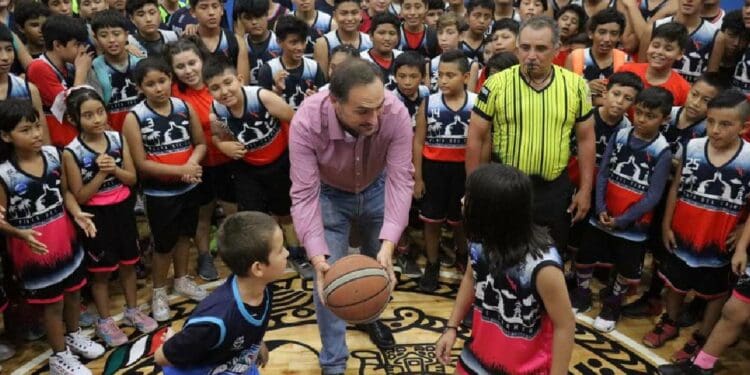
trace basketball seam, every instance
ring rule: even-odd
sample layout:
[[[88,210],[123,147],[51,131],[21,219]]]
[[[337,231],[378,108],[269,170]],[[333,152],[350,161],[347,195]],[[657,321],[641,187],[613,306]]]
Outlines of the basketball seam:
[[[382,292],[388,288],[390,288],[390,283],[387,283],[385,287],[379,290],[371,296],[368,297],[364,299],[353,303],[341,305],[327,305],[330,307],[338,308],[342,308],[349,307],[364,303],[374,298],[380,294]]]
[[[324,288],[324,294],[327,300],[329,295],[348,282],[370,276],[383,276],[388,280],[387,274],[385,272],[382,268],[367,268],[350,272],[345,275],[353,277],[345,278],[341,276],[332,281],[328,286]],[[344,305],[328,305],[332,307],[346,307],[358,304],[369,300],[382,292],[385,288],[390,287],[390,281],[388,281],[385,287],[380,289],[374,295],[355,303]]]

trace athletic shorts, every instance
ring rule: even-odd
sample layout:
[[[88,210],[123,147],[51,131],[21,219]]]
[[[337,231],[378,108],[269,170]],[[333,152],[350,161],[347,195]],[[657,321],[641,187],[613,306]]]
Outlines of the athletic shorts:
[[[632,283],[638,283],[641,278],[645,251],[644,242],[635,242],[612,235],[592,225],[588,224],[584,230],[581,246],[576,256],[576,266],[589,267],[593,266],[610,268],[614,267],[618,274]]]
[[[678,293],[686,294],[692,290],[699,296],[708,300],[719,298],[725,296],[730,290],[730,281],[731,267],[729,264],[721,267],[692,267],[688,265],[674,254],[669,253],[665,256],[660,265],[658,271],[659,276],[663,279],[669,288]]]
[[[425,193],[421,201],[420,214],[421,219],[426,222],[443,222],[447,220],[449,224],[456,224],[460,223],[462,219],[461,200],[464,194],[466,180],[465,167],[464,163],[460,162],[448,162],[434,161],[427,159],[423,159],[422,174],[425,186]]]
[[[286,152],[275,161],[263,166],[254,166],[241,161],[234,163],[234,172],[235,192],[239,211],[258,211],[280,216],[286,216],[290,215],[291,201],[290,193],[291,187],[289,154]]]
[[[135,194],[131,193],[129,197],[122,201],[113,205],[99,206],[81,206],[82,210],[94,215],[92,219],[97,229],[96,237],[91,238],[84,235],[80,236],[86,256],[86,267],[89,272],[113,272],[121,265],[132,265],[139,261],[138,234],[134,213]]]
[[[154,250],[158,253],[163,254],[171,252],[178,241],[179,237],[183,236],[192,238],[196,232],[200,204],[196,190],[196,187],[179,195],[171,196],[158,196],[144,195],[146,209],[146,213],[154,244]]]
[[[236,202],[236,198],[233,179],[231,162],[215,166],[203,166],[202,182],[196,187],[199,201],[201,206],[208,204],[216,199],[224,202],[228,202],[232,203]]]
[[[85,268],[83,262],[77,269],[66,278],[60,282],[41,289],[23,289],[21,292],[23,298],[30,304],[52,304],[62,301],[65,293],[72,293],[78,291],[86,285],[87,281]]]

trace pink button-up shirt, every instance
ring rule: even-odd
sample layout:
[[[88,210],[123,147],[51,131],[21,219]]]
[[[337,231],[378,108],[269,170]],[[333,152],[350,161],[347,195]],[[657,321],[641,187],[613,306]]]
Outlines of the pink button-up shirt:
[[[305,99],[292,120],[289,143],[292,187],[291,192],[292,205],[291,212],[297,233],[310,258],[319,255],[328,255],[329,251],[325,238],[319,198],[321,183],[352,193],[361,193],[385,171],[385,208],[383,224],[379,238],[396,243],[407,225],[413,187],[412,141],[413,135],[410,117],[406,108],[391,92],[386,90],[382,112],[379,118],[379,131],[372,136],[355,138],[345,131],[339,123],[328,92],[321,92]]]

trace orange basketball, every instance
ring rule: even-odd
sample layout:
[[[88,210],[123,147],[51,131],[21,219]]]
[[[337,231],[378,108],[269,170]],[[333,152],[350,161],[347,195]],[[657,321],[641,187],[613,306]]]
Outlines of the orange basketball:
[[[323,294],[328,308],[338,317],[352,324],[367,323],[377,319],[384,310],[390,298],[391,289],[388,274],[384,268],[373,258],[363,255],[356,254],[347,256],[336,261],[325,275]]]

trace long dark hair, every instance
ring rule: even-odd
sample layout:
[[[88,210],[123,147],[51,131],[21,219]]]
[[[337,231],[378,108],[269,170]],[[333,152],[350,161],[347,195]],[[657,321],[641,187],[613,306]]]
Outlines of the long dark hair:
[[[546,230],[533,222],[533,189],[530,179],[516,168],[504,165],[491,164],[480,167],[470,175],[467,181],[464,205],[465,227],[468,240],[482,244],[491,273],[496,273],[520,263],[529,254],[540,258],[544,250],[550,246],[552,242]]]
[[[73,89],[65,100],[66,108],[66,114],[70,122],[75,125],[81,132],[80,115],[80,109],[83,103],[89,100],[95,100],[100,102],[106,109],[106,104],[100,95],[93,89],[86,87],[82,87]]]
[[[24,120],[34,123],[39,120],[40,114],[35,110],[30,101],[12,98],[0,102],[0,132],[10,133]],[[12,156],[13,150],[13,144],[2,141],[0,144],[0,162],[8,160]]]
[[[187,85],[178,78],[174,72],[173,63],[174,56],[180,53],[188,51],[193,51],[201,60],[205,64],[210,54],[200,37],[196,35],[189,36],[184,36],[177,40],[168,44],[165,50],[164,56],[172,72],[173,79],[180,91],[184,92],[187,88]]]

